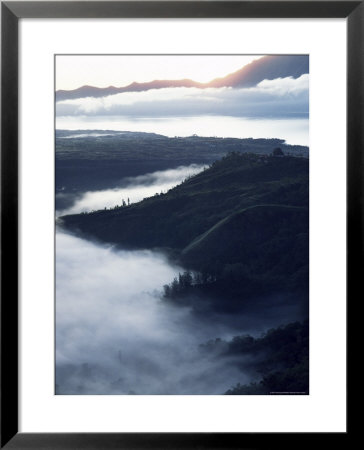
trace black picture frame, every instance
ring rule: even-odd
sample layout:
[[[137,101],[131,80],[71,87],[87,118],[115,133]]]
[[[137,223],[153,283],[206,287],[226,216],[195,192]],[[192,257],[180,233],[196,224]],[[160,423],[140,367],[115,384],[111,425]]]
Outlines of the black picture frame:
[[[18,51],[18,20],[24,18],[239,18],[347,18],[347,73],[348,77],[347,94],[347,305],[362,297],[361,276],[363,272],[363,187],[364,111],[364,1],[256,1],[110,1],[1,2],[1,59],[2,67],[1,92],[1,280],[1,448],[18,449],[130,449],[143,448],[166,449],[205,449],[256,448],[278,446],[282,448],[296,448],[309,445],[313,441],[315,446],[326,445],[332,437],[340,448],[348,448],[348,440],[352,433],[349,410],[347,417],[347,432],[343,433],[54,433],[18,433],[18,248]]]

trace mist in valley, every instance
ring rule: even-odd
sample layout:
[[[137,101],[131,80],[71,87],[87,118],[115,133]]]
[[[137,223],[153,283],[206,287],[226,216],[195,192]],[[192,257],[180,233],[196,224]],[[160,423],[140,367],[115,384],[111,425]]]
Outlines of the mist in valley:
[[[250,358],[245,368],[241,357],[227,356],[220,357],[217,352],[203,352],[200,345],[220,337],[229,341],[233,336],[247,333],[258,336],[269,328],[282,324],[282,317],[293,315],[286,306],[266,310],[264,315],[255,313],[247,315],[196,314],[188,307],[171,305],[162,298],[162,286],[172,280],[183,268],[171,264],[163,254],[147,250],[141,251],[128,251],[118,250],[110,246],[97,244],[66,233],[58,228],[56,236],[56,390],[57,394],[201,394],[222,394],[238,383],[249,383],[254,375],[249,368]]]
[[[57,393],[63,394],[221,394],[233,384],[248,379],[235,366],[201,353],[198,345],[218,335],[229,337],[232,331],[229,325],[206,322],[193,316],[188,308],[172,306],[161,300],[161,287],[183,269],[170,264],[163,255],[149,251],[118,251],[106,246],[100,246],[58,230],[57,234],[56,333],[56,373]]]
[[[108,208],[112,208],[123,204],[123,200],[126,204],[139,202],[145,198],[150,197],[156,194],[165,193],[173,187],[179,184],[188,177],[195,175],[203,170],[205,165],[192,164],[187,166],[181,166],[176,168],[144,174],[134,177],[128,177],[121,180],[119,186],[111,189],[92,191],[82,193],[72,194],[61,192],[57,194],[58,200],[64,200],[66,196],[72,205],[57,212],[57,216],[71,214],[75,214]]]

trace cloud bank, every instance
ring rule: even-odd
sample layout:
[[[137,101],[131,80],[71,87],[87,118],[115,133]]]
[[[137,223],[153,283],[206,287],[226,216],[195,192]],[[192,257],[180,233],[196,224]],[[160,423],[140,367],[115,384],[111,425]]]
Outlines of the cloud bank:
[[[309,75],[305,74],[298,78],[280,78],[273,80],[264,80],[255,87],[251,88],[210,88],[206,89],[190,88],[176,88],[156,89],[140,92],[128,92],[100,98],[87,98],[61,101],[56,104],[56,116],[109,116],[142,117],[146,118],[176,116],[183,117],[205,115],[224,115],[242,117],[281,117],[289,115],[308,115],[308,101]]]

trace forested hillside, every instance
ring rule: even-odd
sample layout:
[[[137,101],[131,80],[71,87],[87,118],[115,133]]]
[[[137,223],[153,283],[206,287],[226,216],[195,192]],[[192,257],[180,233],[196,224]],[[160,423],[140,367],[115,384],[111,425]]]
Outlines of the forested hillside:
[[[63,226],[94,239],[115,244],[122,248],[135,249],[158,249],[163,251],[187,270],[165,287],[165,298],[175,302],[200,304],[204,297],[208,298],[208,303],[215,309],[231,310],[240,309],[253,300],[278,293],[289,301],[293,298],[305,300],[308,288],[308,159],[285,156],[266,156],[232,153],[213,164],[207,169],[164,194],[159,194],[135,204],[86,214],[65,216],[60,219]]]

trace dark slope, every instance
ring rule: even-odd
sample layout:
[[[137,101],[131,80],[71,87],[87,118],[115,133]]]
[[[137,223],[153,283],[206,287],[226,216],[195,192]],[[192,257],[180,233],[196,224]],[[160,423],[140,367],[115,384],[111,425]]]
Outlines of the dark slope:
[[[101,97],[126,92],[136,92],[154,89],[181,87],[194,87],[198,88],[223,87],[247,87],[254,86],[265,79],[271,79],[289,77],[297,78],[303,74],[309,73],[309,59],[307,55],[269,55],[255,61],[245,66],[239,70],[222,78],[218,78],[206,83],[200,83],[189,79],[177,80],[155,80],[150,82],[140,83],[134,82],[127,86],[121,87],[116,87],[112,86],[104,88],[100,88],[91,86],[83,86],[77,89],[71,90],[60,90],[56,91],[56,101],[89,97]]]
[[[256,261],[255,274],[274,272],[279,264],[281,270],[284,265],[284,273],[289,274],[294,272],[301,262],[295,255],[299,256],[302,245],[307,243],[307,208],[303,207],[280,205],[259,205],[246,208],[223,219],[184,248],[181,257],[188,266],[199,268],[205,263],[205,255],[209,254],[222,265],[228,264],[232,265],[241,263],[243,254],[246,261]],[[258,247],[261,255],[256,255]],[[292,250],[297,248],[297,252]]]
[[[173,300],[190,302],[192,298],[208,297],[213,309],[228,311],[241,308],[242,302],[255,301],[259,298],[280,294],[279,303],[284,297],[289,301],[300,298],[307,306],[308,272],[308,160],[304,158],[230,154],[203,172],[189,179],[166,194],[154,196],[131,206],[85,214],[61,217],[63,226],[86,236],[132,249],[153,248],[163,249],[184,266],[197,272],[196,280],[191,280],[188,274],[166,287],[166,297]]]
[[[262,157],[250,154],[232,154],[213,164],[210,168],[186,181],[165,194],[155,196],[138,203],[112,210],[103,210],[87,214],[64,216],[62,220],[66,227],[77,229],[103,241],[114,243],[133,248],[169,247],[181,250],[193,243],[194,240],[224,219],[248,207],[259,205],[277,205],[307,207],[308,160],[304,158],[284,157]]]
[[[302,323],[296,322],[270,330],[257,339],[247,335],[234,337],[231,341],[227,342],[220,340],[211,341],[203,347],[205,351],[210,353],[218,351],[223,356],[236,357],[236,364],[242,366],[243,370],[251,370],[259,379],[249,385],[239,384],[225,392],[229,395],[250,395],[278,393],[292,393],[300,395],[309,393],[309,325],[307,320]],[[250,368],[244,365],[244,357],[250,357],[251,364]]]

